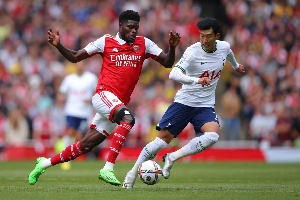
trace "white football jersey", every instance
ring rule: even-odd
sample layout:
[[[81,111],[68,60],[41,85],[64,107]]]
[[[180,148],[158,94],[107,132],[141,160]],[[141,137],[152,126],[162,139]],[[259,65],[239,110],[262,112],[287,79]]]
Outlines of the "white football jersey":
[[[178,62],[172,70],[170,74],[170,79],[174,80],[183,84],[182,88],[176,94],[174,102],[178,102],[188,106],[197,107],[214,107],[215,103],[215,91],[222,72],[224,66],[227,59],[234,68],[237,69],[239,65],[237,63],[231,50],[228,42],[216,40],[216,51],[207,53],[202,47],[200,42],[194,44],[187,48],[181,59]],[[198,83],[198,78],[209,77],[207,78],[211,79],[210,85],[202,87],[202,85]]]
[[[91,100],[91,99],[94,94],[97,84],[98,79],[97,76],[90,72],[84,72],[84,74],[80,76],[79,76],[75,73],[66,76],[63,81],[59,89],[61,93],[67,96],[65,107],[65,114],[71,116],[83,118],[87,118],[91,116],[92,112],[92,103],[86,103],[85,100]]]

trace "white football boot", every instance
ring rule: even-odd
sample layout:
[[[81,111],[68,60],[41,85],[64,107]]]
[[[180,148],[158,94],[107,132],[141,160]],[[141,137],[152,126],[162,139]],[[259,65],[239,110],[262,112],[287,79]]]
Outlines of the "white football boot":
[[[172,167],[175,162],[170,159],[169,157],[170,153],[166,154],[163,157],[164,166],[162,170],[163,177],[166,179],[168,179],[170,175],[170,171]]]
[[[133,188],[133,186],[137,177],[138,174],[134,175],[131,171],[131,169],[126,175],[122,185],[122,188],[126,188],[129,189]]]

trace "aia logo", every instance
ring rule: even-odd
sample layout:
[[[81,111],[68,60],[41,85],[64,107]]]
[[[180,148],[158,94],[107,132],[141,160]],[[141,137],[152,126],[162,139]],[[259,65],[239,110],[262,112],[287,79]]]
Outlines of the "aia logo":
[[[117,99],[113,99],[112,102],[118,102],[118,100]]]
[[[216,71],[212,71],[211,75],[208,71],[206,71],[198,78],[201,78],[206,77],[211,79],[212,80],[218,78],[220,78],[221,72],[221,70],[219,70],[216,74]]]
[[[137,45],[133,45],[133,49],[136,54],[139,50],[139,46]]]

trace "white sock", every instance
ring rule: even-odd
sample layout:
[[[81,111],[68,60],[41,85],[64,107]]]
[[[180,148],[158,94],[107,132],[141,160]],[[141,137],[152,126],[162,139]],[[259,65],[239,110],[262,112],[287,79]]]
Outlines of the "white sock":
[[[108,162],[108,160],[103,168],[103,170],[113,170],[114,166],[114,163]]]
[[[180,149],[170,154],[169,157],[172,161],[175,161],[183,157],[190,156],[188,155],[193,155],[199,153],[208,148],[214,144],[218,141],[219,136],[217,133],[213,132],[205,132],[204,134],[189,141],[190,142]]]
[[[51,158],[49,158],[47,159],[43,161],[42,160],[42,165],[44,169],[46,169],[50,167],[51,166],[52,166],[51,162]]]
[[[157,137],[155,137],[157,138],[153,141],[149,143],[144,147],[139,156],[134,166],[131,171],[132,171],[133,174],[132,175],[136,176],[138,173],[138,167],[144,162],[151,159],[155,158],[156,154],[161,150],[165,148],[168,144],[163,140]]]

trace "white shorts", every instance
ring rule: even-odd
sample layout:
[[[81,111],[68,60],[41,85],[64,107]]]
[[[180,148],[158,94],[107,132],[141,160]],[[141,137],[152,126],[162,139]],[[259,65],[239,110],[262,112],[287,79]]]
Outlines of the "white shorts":
[[[108,137],[113,131],[117,125],[112,119],[113,113],[116,108],[122,105],[124,105],[124,103],[119,100],[117,96],[116,96],[112,93],[108,91],[101,91],[93,96],[92,99],[92,103],[95,110],[97,112],[92,120],[90,127],[95,129],[104,135]]]

